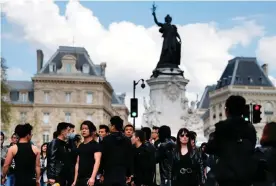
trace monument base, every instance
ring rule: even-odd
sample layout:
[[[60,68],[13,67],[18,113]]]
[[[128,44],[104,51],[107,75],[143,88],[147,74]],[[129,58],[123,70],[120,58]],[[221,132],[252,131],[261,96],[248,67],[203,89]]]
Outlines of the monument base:
[[[197,132],[199,138],[204,138],[203,131],[203,121],[199,118],[195,112],[195,102],[191,102],[191,107],[189,107],[189,102],[186,96],[186,85],[188,84],[189,80],[184,77],[184,71],[178,68],[158,68],[153,71],[151,78],[146,81],[150,89],[150,100],[148,105],[144,97],[144,102],[145,112],[143,116],[144,120],[142,126],[147,126],[149,127],[166,125],[170,127],[173,136],[176,136],[179,129],[184,127],[190,130]]]

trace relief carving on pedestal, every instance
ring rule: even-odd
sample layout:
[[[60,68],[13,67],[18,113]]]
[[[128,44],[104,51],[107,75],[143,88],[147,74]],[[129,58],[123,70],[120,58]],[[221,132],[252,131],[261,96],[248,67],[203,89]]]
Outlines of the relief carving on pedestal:
[[[156,106],[153,100],[150,100],[149,106],[147,103],[145,97],[144,98],[144,103],[143,101],[144,105],[145,111],[143,115],[143,123],[147,125],[148,127],[159,126],[160,122],[159,120],[159,116],[161,113],[156,107]]]
[[[191,105],[189,108],[188,104],[188,100],[185,96],[185,98],[182,98],[181,101],[182,107],[184,111],[184,113],[181,117],[180,119],[184,121],[183,127],[192,128],[196,127],[197,128],[202,128],[202,126],[196,126],[201,123],[200,118],[196,110],[196,106],[198,98],[197,99],[196,101],[191,101]]]
[[[165,94],[168,98],[170,100],[173,102],[177,100],[179,97],[182,91],[185,91],[182,88],[181,84],[177,82],[177,80],[178,79],[174,78],[169,82],[165,86],[164,92]]]

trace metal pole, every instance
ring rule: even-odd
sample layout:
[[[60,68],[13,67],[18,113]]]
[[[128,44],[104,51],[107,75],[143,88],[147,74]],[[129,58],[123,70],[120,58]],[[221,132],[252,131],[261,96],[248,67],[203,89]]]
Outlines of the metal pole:
[[[253,107],[251,102],[250,105],[250,123],[253,124]]]
[[[135,79],[133,82],[133,98],[135,98],[136,84]],[[135,117],[133,117],[133,126],[135,130]]]

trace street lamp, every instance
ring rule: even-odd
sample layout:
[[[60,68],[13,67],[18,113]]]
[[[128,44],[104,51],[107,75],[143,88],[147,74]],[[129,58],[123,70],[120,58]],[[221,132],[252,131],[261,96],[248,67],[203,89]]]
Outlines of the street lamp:
[[[131,117],[133,117],[133,126],[135,129],[135,118],[138,117],[138,112],[137,114],[138,108],[138,101],[135,97],[136,87],[139,83],[141,80],[142,84],[141,82],[141,88],[144,89],[146,85],[145,86],[144,79],[141,79],[136,82],[134,79],[133,84],[133,99],[131,100],[134,100],[130,103],[135,103],[135,107],[137,107],[136,112],[135,110],[132,114],[131,112]],[[131,104],[131,108],[133,107]]]

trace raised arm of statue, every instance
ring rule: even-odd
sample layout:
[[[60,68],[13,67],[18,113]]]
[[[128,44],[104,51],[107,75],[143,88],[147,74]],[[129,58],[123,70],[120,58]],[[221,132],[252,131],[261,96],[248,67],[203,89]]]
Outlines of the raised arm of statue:
[[[164,24],[157,21],[159,20],[157,20],[155,12],[153,12],[154,21],[156,24],[157,25],[160,27],[164,26],[162,25]]]
[[[152,9],[152,14],[154,18],[154,22],[160,27],[164,26],[163,25],[162,23],[158,22],[157,18],[156,17],[156,13],[155,13],[157,6],[156,8],[155,3],[153,3],[153,5],[151,9]]]

